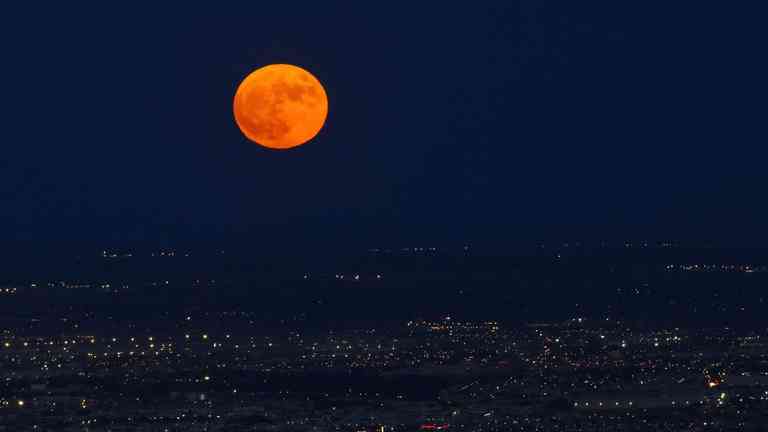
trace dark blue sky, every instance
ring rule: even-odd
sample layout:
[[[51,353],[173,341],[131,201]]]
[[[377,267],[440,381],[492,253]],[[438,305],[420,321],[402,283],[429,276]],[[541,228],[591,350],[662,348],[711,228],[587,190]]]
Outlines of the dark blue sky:
[[[121,244],[247,240],[262,245],[443,243],[546,238],[582,239],[673,238],[752,244],[766,241],[766,92],[765,28],[759,11],[723,4],[714,9],[699,5],[552,2],[525,1],[518,3],[459,2],[461,6],[398,4],[329,6],[326,1],[267,6],[260,2],[195,9],[152,6],[129,8],[56,6],[52,9],[6,9],[1,19],[3,118],[0,166],[0,240],[5,242]],[[238,82],[253,69],[268,63],[293,63],[309,69],[325,84],[330,100],[329,122],[314,141],[293,151],[275,152],[248,143],[232,121],[231,101]]]

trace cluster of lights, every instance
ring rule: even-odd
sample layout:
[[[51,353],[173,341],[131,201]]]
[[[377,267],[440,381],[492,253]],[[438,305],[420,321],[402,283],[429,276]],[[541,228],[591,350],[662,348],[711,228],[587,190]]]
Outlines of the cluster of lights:
[[[689,272],[736,272],[751,273],[768,271],[768,266],[756,266],[741,264],[742,265],[722,264],[686,264],[682,265],[670,264],[664,268],[668,271],[673,271],[677,270]]]

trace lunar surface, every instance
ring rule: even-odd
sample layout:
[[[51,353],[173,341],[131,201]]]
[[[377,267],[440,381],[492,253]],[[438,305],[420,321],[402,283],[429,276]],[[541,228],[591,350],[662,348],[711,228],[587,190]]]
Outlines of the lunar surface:
[[[235,95],[233,107],[236,123],[245,136],[252,141],[263,146],[276,149],[286,149],[302,145],[311,140],[321,130],[327,117],[328,107],[327,95],[321,83],[309,72],[297,66],[282,64],[274,64],[257,69],[245,78],[239,86]]]

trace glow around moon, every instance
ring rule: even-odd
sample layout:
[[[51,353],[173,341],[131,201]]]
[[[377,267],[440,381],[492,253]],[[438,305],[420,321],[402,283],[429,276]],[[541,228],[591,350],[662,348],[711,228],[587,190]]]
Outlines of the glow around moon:
[[[301,145],[314,138],[324,125],[328,111],[328,102],[326,93],[320,82],[309,72],[299,67],[285,64],[274,64],[257,69],[246,77],[239,86],[234,97],[233,110],[236,123],[244,135],[252,141],[263,146],[275,149],[287,149]]]

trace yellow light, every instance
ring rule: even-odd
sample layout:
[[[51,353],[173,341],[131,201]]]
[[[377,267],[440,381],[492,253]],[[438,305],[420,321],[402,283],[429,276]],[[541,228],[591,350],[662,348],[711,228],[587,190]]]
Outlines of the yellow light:
[[[25,404],[26,403],[22,400],[18,400],[17,403],[19,407],[23,407]]]
[[[208,335],[206,334],[205,333],[202,337],[207,340],[208,339]]]

